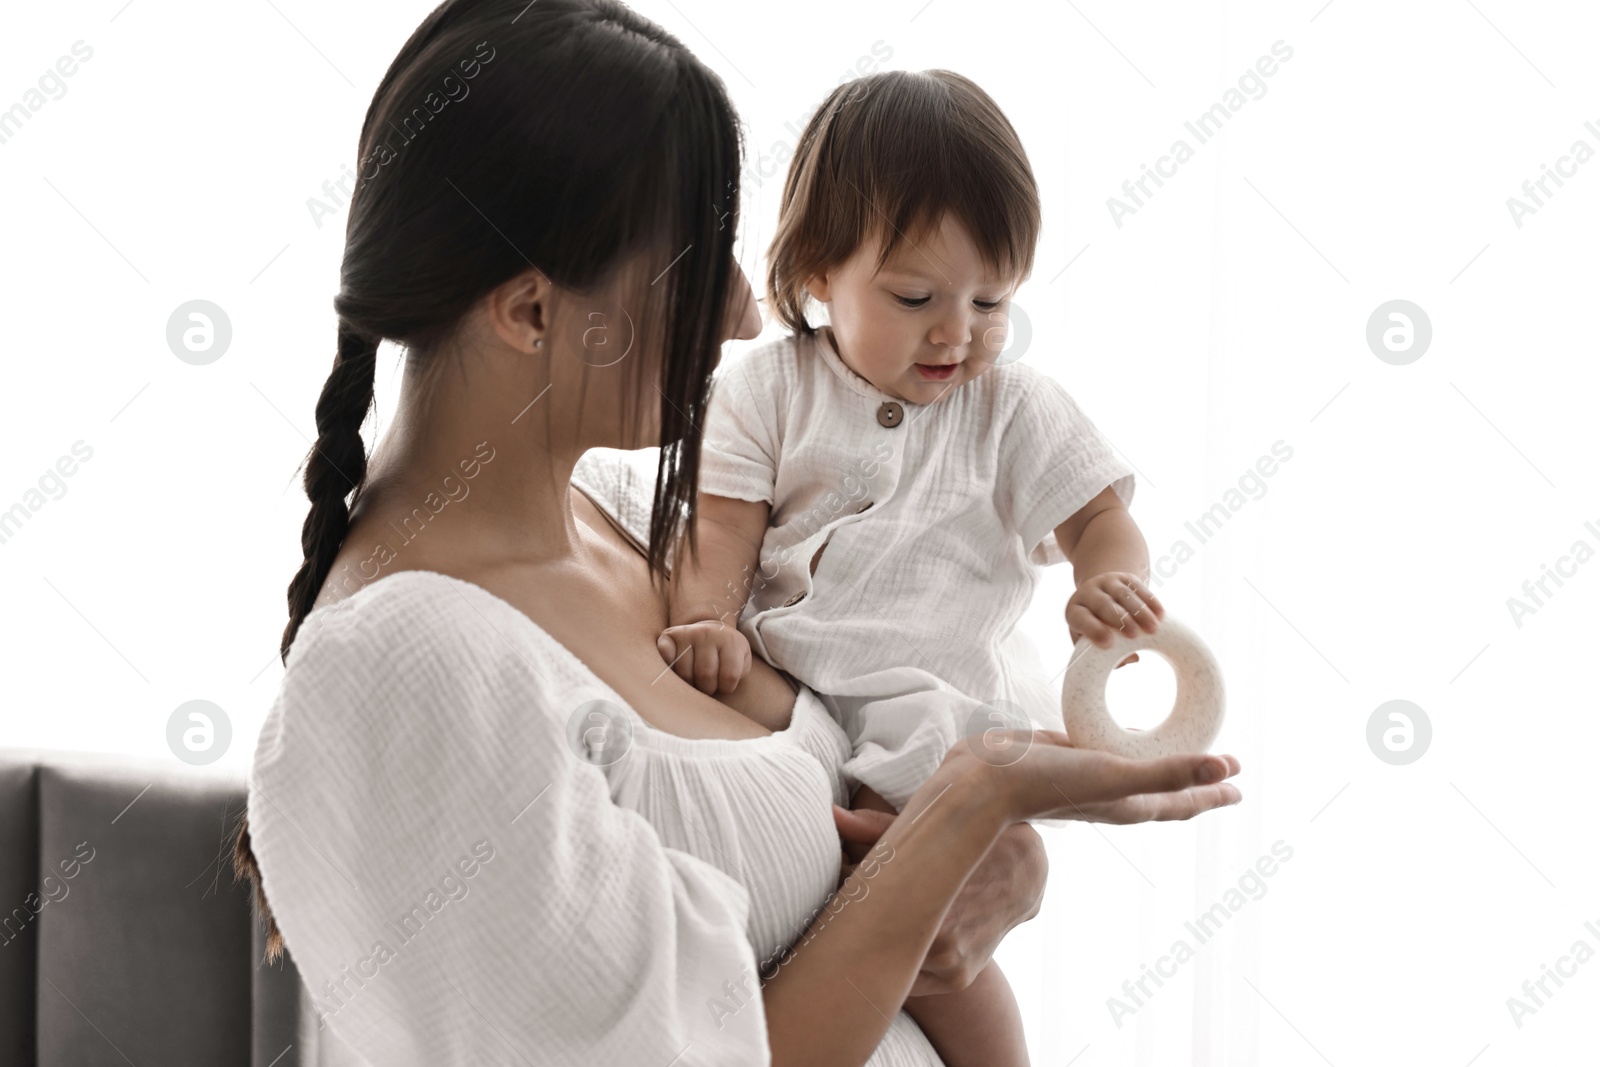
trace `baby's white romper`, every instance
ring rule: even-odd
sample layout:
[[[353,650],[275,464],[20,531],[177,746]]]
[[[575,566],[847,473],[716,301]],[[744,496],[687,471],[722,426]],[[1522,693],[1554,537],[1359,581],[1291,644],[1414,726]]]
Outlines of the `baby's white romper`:
[[[878,389],[842,363],[825,328],[811,337],[788,337],[764,346],[718,371],[706,416],[699,488],[714,495],[769,502],[773,508],[756,569],[742,580],[751,590],[739,623],[754,652],[815,690],[851,739],[853,753],[843,770],[852,783],[865,782],[899,809],[956,741],[988,726],[1005,726],[1018,710],[1043,728],[1061,729],[1059,681],[1046,678],[1032,643],[1015,625],[1031,602],[1042,566],[1065,561],[1052,531],[1109,484],[1126,505],[1134,497],[1134,474],[1060,384],[1023,362],[998,365],[931,404],[905,403]]]

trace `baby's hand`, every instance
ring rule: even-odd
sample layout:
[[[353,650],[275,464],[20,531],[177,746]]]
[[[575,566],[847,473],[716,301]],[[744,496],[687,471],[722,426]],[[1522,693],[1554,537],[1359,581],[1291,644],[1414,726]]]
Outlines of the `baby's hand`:
[[[668,627],[658,638],[657,646],[663,658],[681,678],[709,695],[732,692],[749,672],[751,665],[751,651],[748,641],[736,628],[718,620],[705,620]]]
[[[1153,634],[1165,609],[1136,574],[1112,571],[1092,576],[1081,585],[1068,600],[1065,612],[1071,641],[1075,644],[1081,635],[1087,635],[1092,643],[1101,648],[1109,648],[1116,632],[1132,637],[1140,630]],[[1119,667],[1139,660],[1135,652],[1120,663]]]

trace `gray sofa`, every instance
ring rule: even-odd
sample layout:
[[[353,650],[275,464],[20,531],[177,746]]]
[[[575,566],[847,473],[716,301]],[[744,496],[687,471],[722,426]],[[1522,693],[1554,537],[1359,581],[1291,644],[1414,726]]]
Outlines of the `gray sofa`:
[[[83,754],[0,749],[0,1065],[68,1067],[105,1064],[171,1067],[305,1067],[352,1062],[317,1025],[292,962],[262,964],[262,936],[252,914],[248,887],[233,882],[230,837],[244,802],[244,777],[180,767],[173,761],[140,761]]]

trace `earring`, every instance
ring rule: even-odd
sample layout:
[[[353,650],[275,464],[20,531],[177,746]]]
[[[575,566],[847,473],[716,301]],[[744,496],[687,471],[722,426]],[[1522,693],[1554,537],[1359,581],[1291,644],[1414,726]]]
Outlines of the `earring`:
[[[537,349],[538,348],[542,347],[543,339],[539,338],[534,341],[533,347]]]

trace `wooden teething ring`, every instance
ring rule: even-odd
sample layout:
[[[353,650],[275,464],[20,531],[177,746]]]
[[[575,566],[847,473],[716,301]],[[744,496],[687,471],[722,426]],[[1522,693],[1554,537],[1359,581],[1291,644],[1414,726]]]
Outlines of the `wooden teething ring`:
[[[1075,646],[1063,683],[1062,706],[1064,728],[1075,746],[1104,751],[1130,758],[1151,758],[1165,755],[1206,752],[1221,730],[1224,708],[1224,687],[1218,662],[1196,632],[1168,615],[1160,621],[1154,634],[1141,631],[1134,637],[1114,633],[1111,646],[1103,650],[1082,636]],[[1176,677],[1176,698],[1169,714],[1161,723],[1149,731],[1130,731],[1115,723],[1106,705],[1106,685],[1113,669],[1133,651],[1153,651],[1168,661]]]

